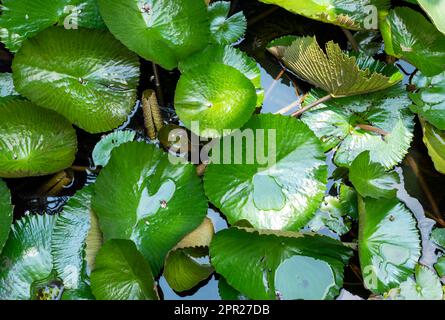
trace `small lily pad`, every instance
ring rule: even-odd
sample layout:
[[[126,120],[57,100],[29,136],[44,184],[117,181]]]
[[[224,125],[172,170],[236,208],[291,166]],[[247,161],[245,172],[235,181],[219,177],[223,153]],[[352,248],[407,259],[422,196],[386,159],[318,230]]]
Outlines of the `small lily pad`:
[[[330,196],[326,196],[320,208],[316,213],[314,217],[308,224],[309,228],[314,232],[318,232],[326,228],[334,232],[340,236],[349,232],[350,228],[350,224],[346,218],[347,212],[345,211],[339,198]]]
[[[204,184],[206,193],[211,202],[223,212],[231,225],[241,220],[247,220],[256,228],[283,230],[297,230],[308,222],[313,216],[322,201],[326,187],[327,179],[327,167],[324,154],[319,140],[307,126],[298,120],[278,115],[265,114],[255,116],[244,126],[242,130],[220,140],[213,149],[212,161],[205,171]],[[242,144],[243,136],[248,138]],[[216,156],[219,152],[221,159]],[[225,153],[230,150],[229,154]]]
[[[66,30],[54,27],[44,31],[33,38],[26,41],[13,60],[13,76],[17,91],[41,107],[51,109],[64,116],[77,126],[91,133],[105,132],[114,129],[126,121],[134,105],[136,97],[136,89],[139,79],[139,62],[137,56],[128,50],[121,44],[108,32],[95,30]]]
[[[168,156],[154,146],[141,142],[129,142],[114,149],[109,163],[101,172],[97,180],[92,205],[93,211],[97,214],[105,241],[113,239],[125,239],[132,240],[145,258],[150,264],[154,276],[158,275],[164,263],[165,258],[170,250],[186,235],[198,227],[203,221],[207,211],[207,204],[200,180],[197,176],[195,167],[191,164],[186,163],[174,164],[170,163]]]
[[[445,257],[443,256],[438,259],[436,264],[434,264],[434,268],[439,276],[440,277],[444,277],[445,275]]]
[[[182,75],[178,83],[175,94],[175,109],[180,119],[188,129],[200,136],[213,138],[222,136],[225,132],[226,135],[243,126],[249,119],[255,110],[257,99],[255,87],[249,79],[236,69],[227,65],[216,63],[210,63],[198,69],[190,70]]]
[[[0,253],[1,253],[4,245],[8,238],[11,227],[13,220],[13,208],[11,204],[11,195],[9,190],[5,182],[0,178]]]
[[[431,238],[435,244],[436,243],[439,246],[445,249],[445,228],[437,228],[433,230],[431,234]]]
[[[423,141],[428,149],[428,153],[432,160],[434,164],[435,169],[440,173],[445,174],[445,132],[440,130],[436,128],[432,125],[425,121],[421,121],[423,132]]]
[[[441,283],[439,278],[434,272],[434,271],[425,266],[418,265],[416,266],[415,281],[410,278],[408,279],[400,285],[400,298],[407,300],[443,300],[443,291]]]
[[[77,139],[75,130],[68,121],[53,111],[41,108],[28,101],[18,98],[0,100],[0,177],[15,178],[33,176],[41,176],[57,172],[71,166],[74,160],[77,149]]]
[[[239,12],[229,17],[231,2],[229,1],[217,1],[209,5],[208,10],[210,18],[210,28],[212,41],[219,44],[232,44],[244,36],[247,28],[247,21],[243,13]]]
[[[107,135],[100,140],[96,145],[93,151],[92,155],[95,166],[105,166],[108,162],[111,156],[112,150],[120,145],[134,140],[136,136],[136,132],[129,130],[118,130]]]

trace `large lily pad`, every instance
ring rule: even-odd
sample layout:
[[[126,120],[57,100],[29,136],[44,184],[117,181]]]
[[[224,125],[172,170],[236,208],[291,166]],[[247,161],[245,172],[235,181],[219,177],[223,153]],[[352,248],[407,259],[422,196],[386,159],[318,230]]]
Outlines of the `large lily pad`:
[[[355,30],[368,30],[373,28],[379,16],[385,15],[390,5],[390,1],[386,0],[322,0],[324,1],[312,0],[299,1],[293,0],[260,0],[265,3],[276,4],[294,13],[305,16],[309,18],[332,24],[338,25],[345,28]],[[377,17],[372,16],[373,13],[378,13]]]
[[[179,62],[191,54],[200,50],[207,46],[210,36],[210,30],[208,14],[204,1],[164,0],[150,0],[146,1],[132,0],[98,0],[100,11],[105,22],[112,33],[131,50],[146,59],[154,62],[167,69],[174,69]]]
[[[403,75],[392,65],[386,65],[362,54],[356,55],[349,55],[341,50],[340,46],[332,41],[326,43],[326,53],[320,48],[315,37],[302,37],[297,39],[285,50],[283,60],[287,66],[301,78],[310,83],[324,90],[334,97],[350,96],[374,92],[388,88],[403,80]]]
[[[105,26],[100,16],[98,8],[95,0],[4,0],[2,3],[2,13],[0,16],[0,39],[12,52],[16,52],[21,46],[26,39],[34,36],[45,29],[55,25],[63,26],[67,28],[77,29],[78,27],[89,28],[104,28]]]
[[[159,300],[155,282],[148,263],[138,251],[134,243],[127,240],[110,240],[102,247],[97,256],[96,261],[96,267],[91,276],[91,284],[94,295],[98,300]]]
[[[236,134],[223,138],[213,149],[212,162],[207,168],[204,179],[206,193],[211,202],[223,212],[232,225],[240,220],[247,220],[256,228],[284,230],[297,230],[310,220],[323,199],[327,181],[327,167],[324,154],[319,140],[309,128],[300,121],[285,116],[266,114],[268,115],[256,115]],[[242,134],[249,138],[243,143]],[[230,145],[231,149],[223,148],[225,144]],[[221,158],[216,157],[218,152]]]
[[[33,285],[39,283],[43,286],[50,277],[53,267],[51,252],[51,241],[53,228],[56,218],[53,216],[46,215],[42,216],[37,215],[33,216],[27,216],[17,222],[13,225],[10,237],[6,243],[0,258],[0,300],[27,300],[37,298],[31,294]]]
[[[445,175],[445,132],[438,129],[433,126],[425,121],[421,121],[422,126],[423,130],[423,140],[428,150],[429,155],[433,162],[436,170]]]
[[[139,77],[139,64],[137,56],[129,51],[110,34],[104,31],[90,30],[65,30],[61,28],[50,28],[25,42],[13,60],[14,80],[17,91],[38,105],[54,110],[64,116],[73,123],[86,131],[94,133],[112,130],[125,122],[134,105]]]
[[[364,151],[370,151],[370,156],[372,161],[380,163],[388,170],[403,160],[408,151],[413,137],[414,123],[414,117],[408,107],[410,102],[404,89],[398,86],[393,88],[372,94],[363,96],[337,99],[321,104],[317,108],[304,113],[301,120],[306,123],[322,141],[325,151],[337,147],[334,160],[337,165],[343,167],[349,167],[357,156]],[[362,129],[359,125],[370,125],[389,134],[383,136],[379,133]],[[325,94],[321,92],[312,91],[312,95],[306,99],[306,103],[310,103]]]
[[[109,163],[101,172],[96,183],[96,192],[92,202],[94,212],[98,215],[101,228],[105,240],[116,239],[131,239],[145,258],[149,262],[154,275],[158,275],[167,254],[184,236],[198,227],[206,216],[207,206],[200,179],[196,175],[196,168],[189,163],[171,164],[167,155],[153,145],[140,142],[130,142],[120,146],[112,151],[112,156]]]
[[[208,8],[210,19],[210,29],[212,42],[220,44],[231,44],[243,37],[247,28],[247,21],[243,13],[244,12],[239,12],[229,17],[231,4],[231,1],[219,1],[211,3]]]
[[[445,35],[438,31],[421,13],[405,7],[397,7],[391,11],[384,21],[379,25],[385,42],[385,50],[388,54],[407,61],[421,70],[423,74],[430,76],[437,75],[445,70]]]
[[[445,71],[435,77],[426,77],[422,74],[414,76],[413,82],[419,90],[408,95],[414,103],[410,108],[414,112],[425,119],[437,128],[441,130],[445,130]]]
[[[175,94],[175,109],[180,119],[184,124],[188,128],[196,134],[200,136],[214,138],[229,134],[234,130],[238,129],[246,123],[254,112],[257,102],[257,97],[255,88],[252,82],[238,70],[230,66],[218,63],[210,63],[212,64],[203,65],[198,69],[190,70],[182,75],[178,83]]]
[[[4,245],[8,238],[13,219],[13,208],[11,204],[11,195],[9,190],[5,182],[0,178],[0,254]]]
[[[351,250],[344,246],[340,242],[324,236],[286,232],[259,231],[252,229],[231,228],[217,233],[210,247],[210,253],[213,265],[218,273],[222,275],[231,286],[249,298],[254,299],[332,299],[339,293],[343,279],[343,269],[352,254]]]
[[[397,287],[411,275],[414,273],[414,269],[421,254],[420,237],[413,214],[401,203],[396,198],[388,199],[365,199],[359,198],[359,256],[365,287],[376,293],[383,293],[393,288]]]
[[[25,100],[18,98],[0,100],[0,176],[10,178],[33,176],[39,176],[54,173],[69,167],[73,163],[77,149],[77,140],[75,131],[70,123],[64,118],[52,111],[41,108]]]

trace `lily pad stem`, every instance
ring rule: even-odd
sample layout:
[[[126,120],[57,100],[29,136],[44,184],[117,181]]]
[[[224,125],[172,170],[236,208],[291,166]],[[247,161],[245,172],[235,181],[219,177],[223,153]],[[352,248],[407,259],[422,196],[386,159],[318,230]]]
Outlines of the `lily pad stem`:
[[[164,106],[164,100],[162,88],[160,80],[159,72],[157,64],[153,63],[152,64],[154,77],[155,79],[156,92],[158,100],[157,100],[160,106]]]
[[[356,40],[352,34],[348,29],[342,28],[343,33],[344,33],[352,47],[352,48],[355,52],[359,52],[360,51],[359,46]]]
[[[329,94],[310,104],[300,109],[291,115],[294,117],[299,117],[304,113],[309,110],[323,103],[332,99],[333,98],[331,94]]]

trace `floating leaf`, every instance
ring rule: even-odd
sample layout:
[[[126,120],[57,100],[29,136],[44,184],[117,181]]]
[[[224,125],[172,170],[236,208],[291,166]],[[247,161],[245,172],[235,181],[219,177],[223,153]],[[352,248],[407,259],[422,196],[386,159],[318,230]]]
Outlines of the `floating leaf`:
[[[134,241],[138,249],[149,263],[155,277],[159,274],[167,254],[183,237],[195,229],[202,223],[207,211],[207,202],[205,198],[200,180],[196,175],[196,168],[191,164],[186,163],[172,164],[169,160],[169,156],[154,146],[140,142],[129,142],[114,149],[109,163],[101,172],[96,183],[96,192],[92,202],[93,211],[98,215],[101,228],[105,240],[116,239],[126,239]]]
[[[68,121],[54,112],[49,110],[43,109],[25,100],[18,98],[0,100],[0,177],[14,178],[32,176],[40,176],[58,172],[70,166],[74,161],[77,148],[77,139],[75,131]]]
[[[180,249],[191,248],[204,247],[208,247],[210,244],[214,234],[214,226],[211,219],[206,217],[200,226],[196,229],[187,235],[175,246],[174,250]]]
[[[421,122],[423,130],[423,141],[427,147],[429,155],[433,162],[436,170],[445,175],[445,132],[438,129],[428,123],[429,122],[422,121]]]
[[[218,273],[224,277],[230,286],[252,299],[332,299],[338,294],[342,284],[344,267],[352,253],[350,249],[344,246],[340,242],[324,236],[286,232],[259,231],[252,229],[231,228],[217,233],[210,247],[210,253],[213,265]]]
[[[139,64],[137,56],[130,52],[107,32],[94,30],[65,30],[61,28],[50,28],[24,43],[22,48],[13,59],[14,81],[17,91],[38,105],[54,110],[64,116],[74,124],[91,133],[109,131],[121,125],[127,118],[134,105],[139,77]]]
[[[341,236],[341,235],[345,234],[350,231],[350,226],[344,218],[346,214],[344,211],[339,198],[328,196],[326,196],[322,205],[308,225],[310,229],[314,232],[318,232],[324,228],[327,228]]]
[[[4,0],[2,3],[2,13],[0,16],[0,36],[1,40],[11,52],[16,52],[25,40],[54,25],[64,26],[67,29],[77,29],[78,27],[89,28],[105,28],[102,20],[95,0]]]
[[[225,279],[221,277],[218,282],[218,288],[219,294],[223,301],[224,300],[248,300],[248,298],[243,295],[238,291],[229,285]]]
[[[421,254],[420,239],[419,232],[416,226],[416,221],[411,212],[401,203],[396,198],[390,199],[365,199],[359,198],[359,255],[361,268],[364,279],[365,287],[376,293],[382,293],[386,292],[390,289],[397,287],[412,274],[419,258]]]
[[[267,49],[270,53],[280,60],[283,59],[286,49],[291,46],[293,42],[297,40],[299,37],[292,35],[287,35],[289,36],[285,36],[275,39],[268,44]]]
[[[443,13],[445,12],[445,0],[416,0],[419,4],[425,11],[431,19],[439,31],[440,31],[445,34],[445,21]]]
[[[355,220],[359,219],[358,218],[358,201],[357,192],[352,188],[343,184],[340,187],[340,193],[339,198],[341,207],[343,212],[347,215]]]
[[[134,140],[136,135],[136,131],[126,130],[123,131],[119,130],[106,135],[96,144],[92,154],[94,163],[97,166],[105,166],[108,162],[111,156],[112,150],[120,145]]]
[[[386,65],[362,54],[356,56],[347,54],[342,51],[339,45],[331,41],[326,44],[326,53],[320,48],[315,37],[301,37],[294,41],[291,46],[285,50],[283,60],[287,66],[301,78],[310,83],[324,90],[334,97],[350,96],[373,92],[389,88],[402,80],[403,76],[396,67],[390,65]]]
[[[421,74],[414,77],[413,82],[419,90],[413,93],[409,93],[410,98],[415,103],[410,106],[411,110],[427,120],[427,121],[440,130],[445,130],[445,72],[433,77],[426,77]]]
[[[13,220],[13,208],[11,204],[11,195],[9,190],[5,182],[0,178],[0,253],[1,253],[4,245],[7,240]]]
[[[0,98],[5,97],[18,95],[18,94],[15,90],[15,88],[13,82],[12,74],[10,73],[0,73]]]
[[[419,69],[427,76],[433,76],[445,71],[445,35],[440,32],[420,13],[409,8],[403,7],[397,7],[389,13],[384,21],[379,25],[384,39],[386,53],[395,57],[404,59]]]
[[[175,94],[175,109],[180,119],[186,127],[199,136],[216,138],[228,134],[232,131],[238,129],[242,126],[249,120],[255,109],[257,102],[256,90],[252,82],[236,69],[227,65],[216,63],[203,65],[198,69],[190,70],[182,75],[178,83]]]
[[[435,243],[441,247],[445,249],[445,228],[437,228],[433,230],[431,234],[431,238],[433,241]]]
[[[91,276],[91,286],[95,297],[99,300],[159,300],[155,282],[149,264],[139,252],[133,242],[126,240],[110,240],[101,248],[96,258],[96,267]]]
[[[352,163],[350,170],[349,177],[356,190],[364,197],[379,198],[392,198],[396,197],[397,191],[396,187],[400,182],[399,175],[395,172],[386,172],[385,168],[378,163],[371,161],[369,151],[367,151],[360,154]]]
[[[244,12],[239,12],[229,17],[231,4],[230,1],[218,1],[212,3],[208,8],[210,19],[210,29],[212,42],[220,44],[232,44],[244,36],[247,28],[247,21],[243,13]]]
[[[164,68],[170,70],[175,68],[181,60],[192,54],[201,50],[208,44],[210,31],[207,8],[203,1],[168,0],[170,1],[158,0],[143,1],[135,0],[98,0],[100,11],[105,22],[112,33],[118,39],[130,49],[144,58],[160,65]]]
[[[346,0],[329,0],[325,1],[311,0],[300,1],[284,0],[259,0],[265,3],[278,5],[293,13],[317,20],[327,23],[331,23],[348,29],[357,30],[368,30],[377,27],[378,21],[378,17],[386,14],[391,2],[387,0],[356,0],[352,1]],[[378,16],[373,17],[374,14]]]
[[[439,258],[437,262],[434,266],[435,269],[439,276],[440,277],[444,277],[445,275],[445,257],[443,256]]]
[[[301,119],[308,125],[321,140],[326,152],[337,146],[334,162],[341,167],[349,167],[357,156],[364,151],[370,151],[371,160],[382,164],[386,169],[390,169],[403,160],[408,151],[413,137],[414,123],[414,117],[407,107],[410,103],[405,91],[402,87],[396,87],[376,93],[363,96],[343,98],[329,101],[320,105],[316,108],[304,113]],[[306,103],[310,103],[325,94],[317,91],[311,91],[311,95],[306,98]],[[362,129],[359,125],[369,125],[389,134],[384,135]]]
[[[6,243],[0,258],[0,300],[29,300],[37,297],[31,296],[31,287],[36,283],[41,283],[42,288],[50,283],[46,280],[50,278],[53,267],[51,252],[51,240],[55,217],[47,215],[42,216],[37,215],[33,216],[27,216],[18,221],[12,226],[11,235]]]
[[[212,162],[207,168],[205,173],[204,182],[206,193],[211,202],[221,210],[232,225],[241,220],[247,220],[256,228],[283,230],[297,230],[310,220],[323,199],[327,181],[327,168],[323,151],[319,141],[310,129],[300,121],[287,117],[276,115],[256,115],[247,123],[243,129],[219,141],[212,150]]]
[[[409,300],[443,300],[443,292],[441,283],[439,277],[431,270],[427,266],[417,265],[416,268],[416,280],[409,278],[404,282],[400,286],[400,295],[402,299]]]

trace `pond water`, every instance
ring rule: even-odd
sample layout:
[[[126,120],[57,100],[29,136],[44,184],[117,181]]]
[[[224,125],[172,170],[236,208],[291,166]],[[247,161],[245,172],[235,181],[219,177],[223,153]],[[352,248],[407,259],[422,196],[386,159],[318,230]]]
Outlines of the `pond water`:
[[[274,113],[296,102],[310,87],[283,69],[276,59],[266,52],[265,47],[268,42],[280,36],[289,34],[302,35],[316,35],[320,42],[334,40],[346,48],[347,42],[340,28],[303,18],[279,9],[271,11],[269,6],[260,4],[256,1],[245,0],[236,2],[235,11],[243,10],[249,21],[248,35],[239,47],[257,60],[261,66],[262,82],[266,95],[261,113]],[[445,210],[445,194],[442,189],[445,184],[445,176],[438,173],[434,168],[423,143],[420,125],[416,123],[415,138],[408,156],[397,170],[402,179],[399,188],[398,196],[414,213],[419,222],[419,227],[422,231],[424,253],[421,261],[429,266],[435,261],[435,248],[428,243],[428,234],[434,224],[433,220],[425,218],[425,215],[432,217],[441,215]],[[51,213],[60,213],[66,200],[85,184],[95,182],[95,173],[75,170],[69,173],[74,176],[73,182],[56,196],[52,195],[48,197],[47,188],[51,177],[45,177],[7,180],[8,185],[12,191],[15,208],[15,219],[21,218],[26,212]],[[218,291],[218,276],[214,275],[191,291],[179,294],[170,289],[163,276],[158,281],[164,299],[202,299],[207,300],[220,299]],[[174,89],[179,75],[177,71],[170,72],[159,69],[160,87],[164,117],[172,123],[178,123],[173,108],[173,99]],[[345,289],[354,294],[367,298],[370,293],[364,289],[360,276],[358,257],[355,255],[345,273]],[[90,135],[78,129],[79,151],[75,164],[77,166],[89,166],[91,162],[91,151],[102,135]],[[143,74],[140,89],[157,88],[151,63],[144,62],[142,69]],[[139,104],[127,126],[143,133],[143,117]],[[227,222],[215,208],[210,208],[208,214],[214,223],[216,231],[227,228]],[[10,71],[11,56],[0,49],[0,72]],[[406,63],[399,63],[405,72],[411,73],[415,70]],[[336,169],[333,163],[329,159],[330,173]],[[328,186],[328,192],[333,186],[335,181],[331,179]],[[352,237],[347,235],[344,240],[348,241]],[[357,233],[357,229],[353,227],[352,234]],[[406,76],[405,85],[409,80],[409,75]],[[332,154],[328,154],[328,159],[332,158]]]

